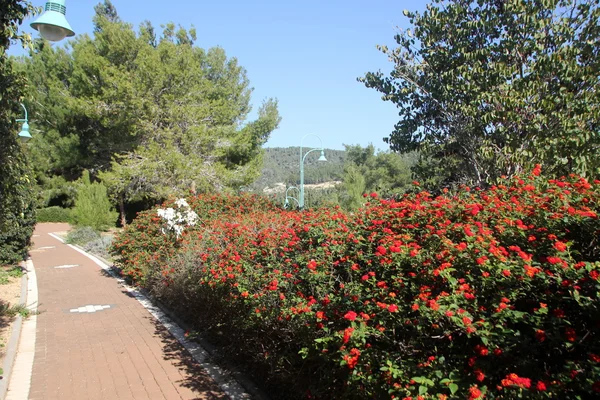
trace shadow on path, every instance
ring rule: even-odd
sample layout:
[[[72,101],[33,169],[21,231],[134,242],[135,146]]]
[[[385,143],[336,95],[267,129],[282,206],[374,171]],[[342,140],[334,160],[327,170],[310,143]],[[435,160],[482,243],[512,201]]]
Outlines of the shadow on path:
[[[196,362],[192,356],[170,333],[159,321],[151,317],[147,317],[150,318],[155,327],[155,334],[160,337],[163,347],[163,358],[177,367],[186,378],[178,382],[182,386],[201,394],[203,399],[228,399],[228,396],[213,391],[215,383],[205,370]]]

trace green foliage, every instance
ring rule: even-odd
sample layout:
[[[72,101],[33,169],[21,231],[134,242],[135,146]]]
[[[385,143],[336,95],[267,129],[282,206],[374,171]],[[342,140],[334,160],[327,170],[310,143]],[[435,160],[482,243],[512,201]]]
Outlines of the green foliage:
[[[350,165],[346,167],[342,188],[341,186],[342,195],[340,195],[341,201],[341,205],[347,210],[353,210],[363,205],[363,196],[366,192],[366,186],[364,177],[355,165]]]
[[[64,208],[56,206],[52,206],[36,210],[36,223],[53,222],[63,222],[67,223],[71,221],[71,209]]]
[[[47,42],[39,41],[30,57],[22,58],[19,63],[32,82],[30,94],[36,100],[31,115],[37,115],[41,132],[36,139],[34,154],[39,177],[64,176],[68,181],[75,180],[85,168],[105,184],[114,200],[119,203],[123,218],[127,203],[141,201],[154,202],[193,191],[202,192],[223,190],[249,184],[259,175],[262,159],[262,146],[280,122],[276,100],[266,99],[258,111],[257,120],[249,121],[251,88],[244,68],[221,48],[202,49],[193,45],[196,38],[194,28],[187,30],[172,23],[166,24],[158,40],[152,25],[145,20],[136,33],[132,25],[121,20],[114,5],[108,0],[95,7],[93,38],[87,35],[78,36],[72,44],[72,51],[50,46]]]
[[[24,47],[29,45],[29,34],[18,34],[18,27],[26,16],[36,10],[28,2],[8,0],[0,3],[0,163],[0,265],[9,264],[15,264],[24,259],[26,255],[35,222],[34,203],[34,197],[32,189],[32,174],[22,147],[18,140],[17,134],[19,127],[15,121],[22,112],[19,103],[22,96],[22,90],[26,83],[25,78],[13,69],[13,63],[6,57],[6,52],[12,40],[20,40]]]
[[[101,235],[101,237],[90,241],[82,241],[80,244],[86,252],[93,254],[102,258],[109,261],[111,260],[110,251],[112,244],[113,237],[110,235]]]
[[[13,318],[19,314],[22,318],[28,318],[32,312],[24,305],[18,304],[12,306],[8,303],[0,302],[0,317],[6,317]]]
[[[95,229],[90,226],[82,226],[76,228],[72,230],[67,234],[66,243],[73,244],[81,245],[82,246],[95,241],[101,240],[101,236],[99,232]]]
[[[254,372],[270,371],[269,382],[276,381],[275,373],[283,384],[274,390],[282,398],[334,398],[346,399],[423,397],[457,399],[489,398],[574,399],[591,398],[600,391],[600,340],[597,324],[600,319],[600,248],[597,237],[600,230],[600,180],[593,183],[575,176],[558,180],[543,180],[537,167],[532,175],[504,180],[488,190],[472,190],[466,187],[435,197],[427,192],[407,194],[392,200],[371,196],[365,206],[350,213],[331,208],[292,213],[272,207],[260,208],[246,198],[201,196],[188,201],[201,220],[175,240],[161,233],[156,210],[147,212],[115,238],[114,251],[124,272],[206,333],[218,338],[252,364]]]
[[[386,77],[382,72],[368,73],[360,80],[383,94],[382,98],[397,105],[400,119],[387,141],[393,150],[404,152],[419,151],[423,159],[418,168],[419,178],[434,185],[454,182],[483,186],[503,175],[512,176],[531,169],[535,163],[543,164],[550,175],[559,176],[573,173],[594,178],[600,171],[600,134],[598,124],[600,117],[600,9],[596,0],[507,1],[485,0],[433,0],[423,13],[404,11],[413,27],[395,36],[398,48],[378,47],[394,63],[392,72]]]
[[[94,182],[90,182],[89,173],[85,170],[78,188],[77,200],[71,214],[73,223],[78,226],[83,227],[90,227],[96,230],[104,230],[115,226],[118,214],[114,211],[107,194],[107,189],[102,183]]]
[[[11,278],[21,278],[23,275],[23,270],[21,267],[17,266],[9,269],[3,269],[5,268],[0,269],[0,285],[4,285],[9,283]]]

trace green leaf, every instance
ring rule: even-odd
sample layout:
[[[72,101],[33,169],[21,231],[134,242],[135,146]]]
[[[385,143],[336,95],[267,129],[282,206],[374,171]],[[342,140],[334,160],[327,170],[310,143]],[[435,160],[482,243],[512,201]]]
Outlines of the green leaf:
[[[458,390],[458,388],[459,388],[457,384],[453,383],[450,383],[452,384],[449,384],[449,388],[451,392],[451,394],[455,394]]]

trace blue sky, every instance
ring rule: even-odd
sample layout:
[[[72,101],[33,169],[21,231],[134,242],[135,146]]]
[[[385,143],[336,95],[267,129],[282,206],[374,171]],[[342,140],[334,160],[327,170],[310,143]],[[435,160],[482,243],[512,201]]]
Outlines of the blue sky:
[[[403,9],[422,10],[426,1],[358,0],[245,0],[196,1],[112,0],[121,19],[137,26],[144,20],[150,20],[159,33],[161,24],[173,22],[187,28],[194,24],[197,31],[196,45],[203,48],[221,46],[230,57],[236,57],[246,69],[253,91],[252,101],[255,111],[264,98],[277,97],[282,120],[279,129],[273,132],[265,147],[297,146],[304,135],[310,133],[320,136],[326,148],[343,149],[343,144],[374,144],[377,148],[386,149],[383,138],[389,135],[398,117],[393,104],[381,100],[379,93],[357,82],[356,78],[369,71],[381,70],[388,74],[393,65],[375,48],[377,44],[394,45],[393,37],[398,28],[408,28],[408,21],[402,14]],[[93,7],[100,1],[66,0],[67,19],[76,33],[92,33]],[[318,147],[318,139],[310,137],[305,140],[304,145]],[[28,20],[22,26],[25,31],[31,31]],[[33,0],[34,5],[43,6],[45,1]]]

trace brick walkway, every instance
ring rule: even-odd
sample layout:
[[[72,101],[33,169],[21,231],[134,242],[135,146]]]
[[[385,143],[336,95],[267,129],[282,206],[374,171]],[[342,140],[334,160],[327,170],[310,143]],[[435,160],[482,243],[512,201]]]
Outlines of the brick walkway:
[[[227,397],[215,383],[158,321],[114,279],[88,258],[47,234],[68,229],[65,224],[39,224],[36,229],[31,255],[37,275],[40,313],[37,318],[37,336],[29,400],[48,399],[226,399]]]

